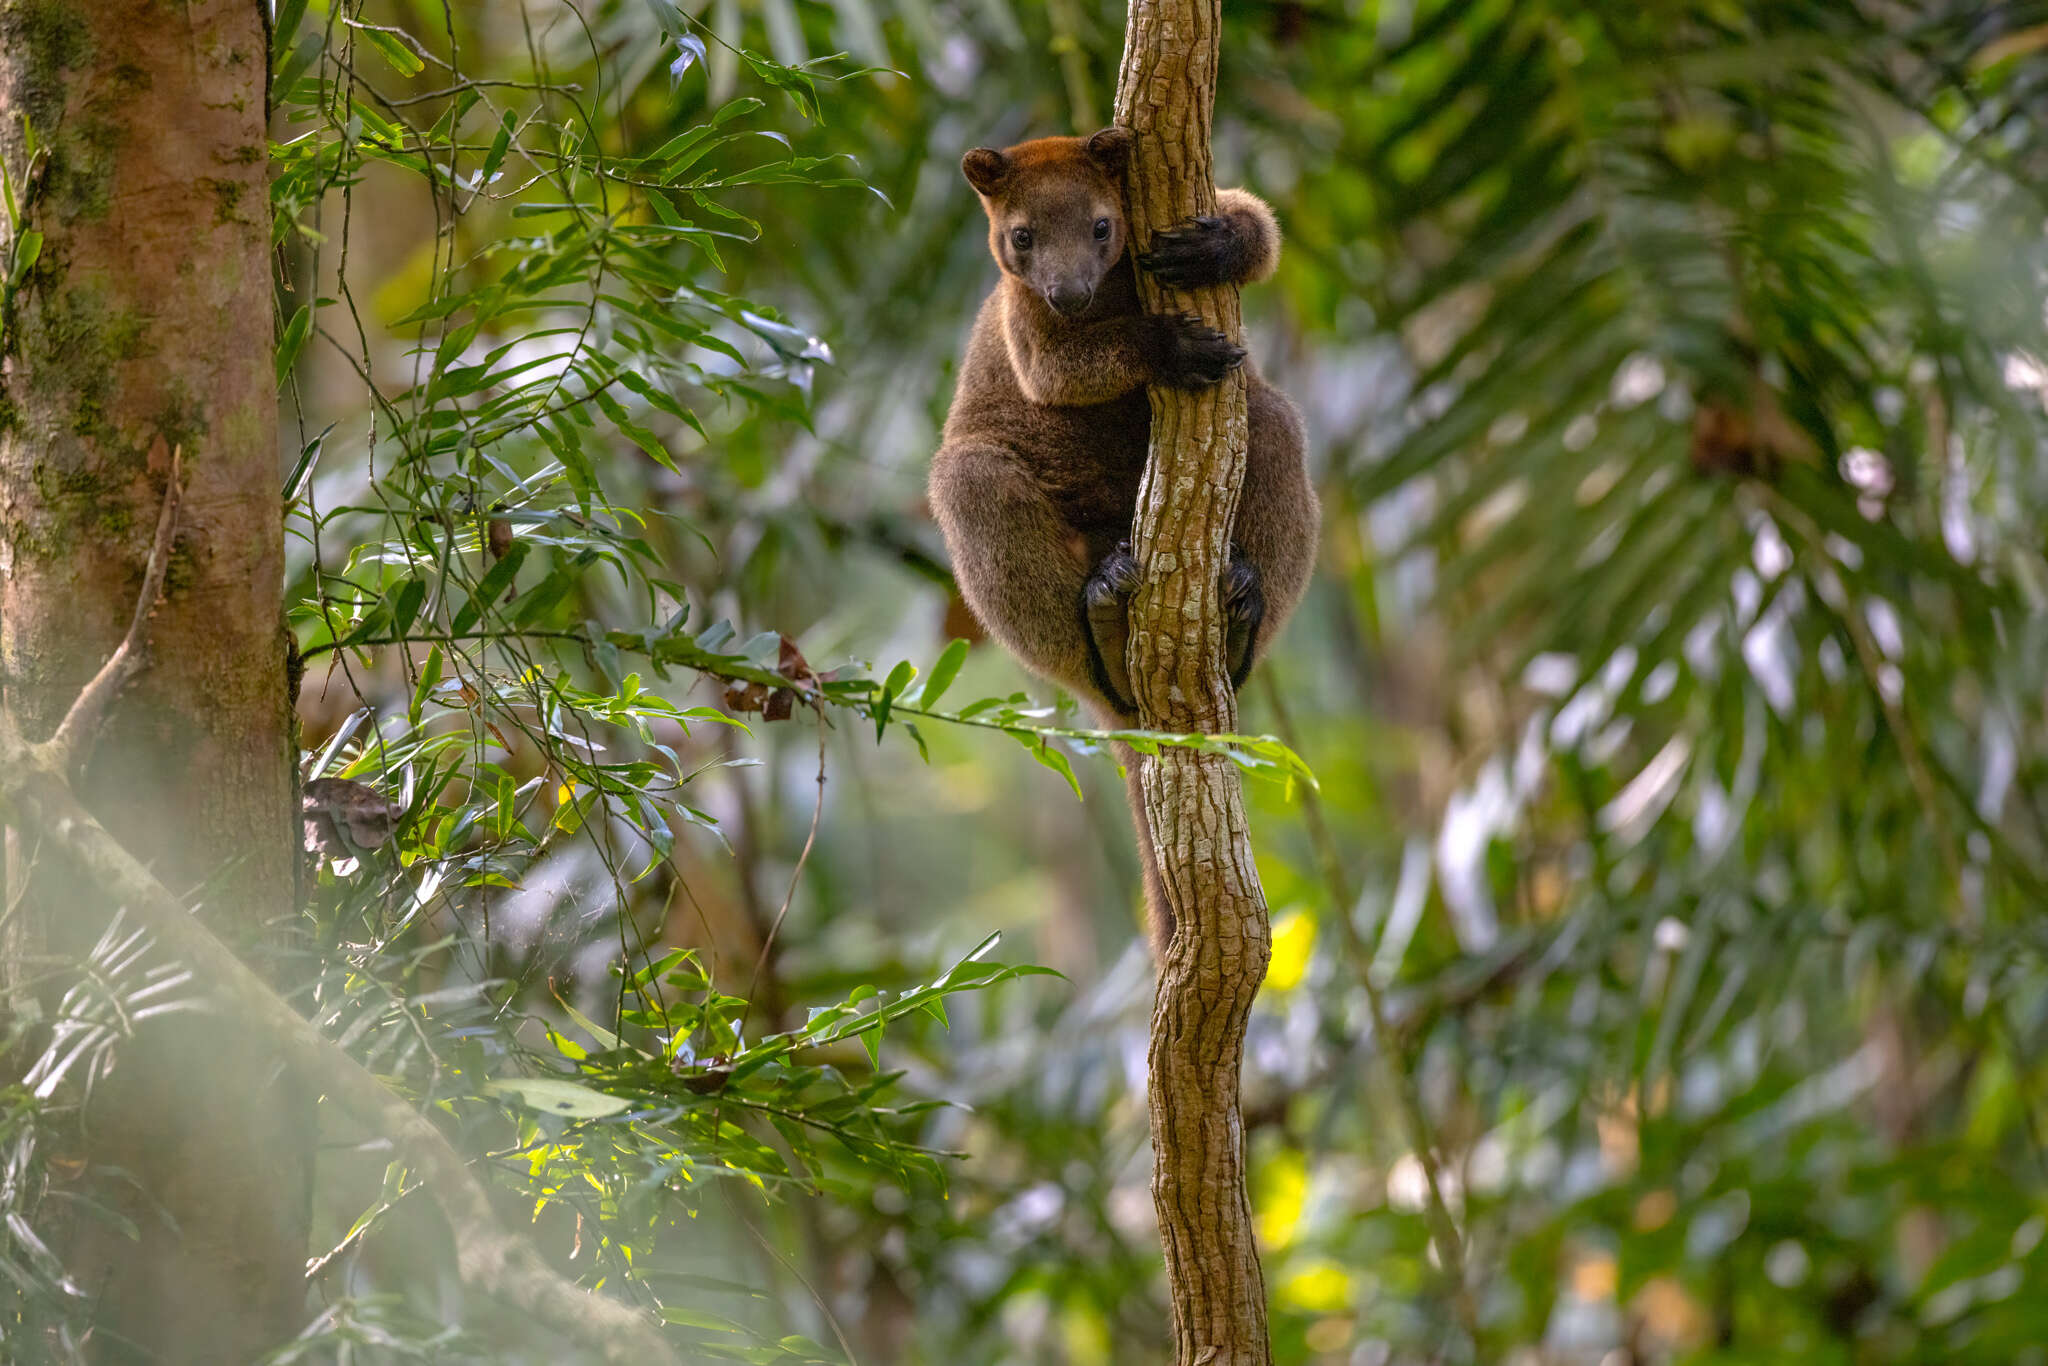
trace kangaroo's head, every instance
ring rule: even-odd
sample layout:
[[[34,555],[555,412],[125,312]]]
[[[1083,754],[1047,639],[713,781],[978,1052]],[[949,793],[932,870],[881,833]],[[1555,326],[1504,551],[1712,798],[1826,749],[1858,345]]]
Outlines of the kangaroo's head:
[[[1005,149],[975,148],[963,157],[962,171],[979,195],[989,220],[991,252],[1005,273],[1029,286],[1059,313],[1070,318],[1086,312],[1105,276],[1125,251],[1124,179],[1131,134],[1113,126],[1086,137],[1054,137],[1028,141]]]

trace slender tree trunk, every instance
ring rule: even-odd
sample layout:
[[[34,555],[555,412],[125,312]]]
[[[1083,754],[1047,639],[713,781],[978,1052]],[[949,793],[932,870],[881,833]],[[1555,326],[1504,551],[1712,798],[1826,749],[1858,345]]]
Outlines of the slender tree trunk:
[[[1163,962],[1151,1030],[1150,1105],[1155,1156],[1154,1191],[1170,1285],[1177,1366],[1269,1366],[1265,1297],[1246,1184],[1238,1083],[1247,1018],[1271,953],[1267,909],[1255,872],[1237,772],[1226,758],[1169,749],[1145,764],[1143,787],[1160,868],[1179,928]],[[1151,390],[1151,450],[1132,539],[1144,575],[1133,601],[1130,672],[1144,725],[1166,731],[1235,731],[1235,698],[1222,664],[1221,576],[1247,448],[1246,381],[1241,373],[1206,391]],[[1130,224],[1135,244],[1190,216],[1214,211],[1209,131],[1220,41],[1221,0],[1132,0],[1115,116],[1136,135],[1130,178]],[[1168,292],[1139,272],[1146,308],[1190,310],[1235,338],[1241,329],[1236,288]]]
[[[229,942],[249,943],[291,908],[294,886],[290,713],[281,622],[282,554],[270,274],[265,89],[267,0],[5,0],[0,5],[0,143],[15,206],[5,237],[18,267],[39,238],[40,252],[6,299],[0,380],[0,680],[6,704],[30,740],[45,735],[122,635],[135,603],[173,451],[181,451],[186,494],[165,600],[152,621],[153,662],[115,709],[75,788],[90,811]],[[98,1297],[95,1359],[246,1363],[303,1325],[310,1104],[282,1081],[270,1046],[193,1013],[145,1023],[89,1097],[84,1157],[135,1177],[134,1242],[82,1222],[66,1250],[76,1276]],[[90,947],[111,912],[63,862],[20,836],[10,839],[8,879],[42,945],[73,956]]]

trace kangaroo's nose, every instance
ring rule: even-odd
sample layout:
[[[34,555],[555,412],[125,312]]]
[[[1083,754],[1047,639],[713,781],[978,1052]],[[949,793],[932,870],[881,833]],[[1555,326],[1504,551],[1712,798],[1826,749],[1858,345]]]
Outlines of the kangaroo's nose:
[[[1093,290],[1082,285],[1064,282],[1055,285],[1048,291],[1047,298],[1052,307],[1062,315],[1073,316],[1085,311],[1092,302]]]

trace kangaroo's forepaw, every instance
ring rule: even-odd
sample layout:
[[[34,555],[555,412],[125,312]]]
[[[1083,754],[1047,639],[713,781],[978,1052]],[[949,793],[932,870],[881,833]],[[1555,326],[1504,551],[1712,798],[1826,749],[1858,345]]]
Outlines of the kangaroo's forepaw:
[[[1221,333],[1189,314],[1151,315],[1146,336],[1151,372],[1157,381],[1176,388],[1199,389],[1216,384],[1244,363],[1245,351]]]
[[[1193,218],[1154,235],[1150,249],[1138,257],[1138,264],[1166,285],[1189,289],[1220,284],[1237,278],[1243,264],[1241,245],[1229,222],[1221,216],[1207,215]]]

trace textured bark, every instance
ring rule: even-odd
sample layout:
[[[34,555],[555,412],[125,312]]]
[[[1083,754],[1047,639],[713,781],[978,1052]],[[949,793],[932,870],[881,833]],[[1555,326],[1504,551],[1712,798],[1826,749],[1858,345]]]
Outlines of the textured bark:
[[[165,599],[152,621],[153,664],[117,703],[76,786],[84,806],[169,886],[192,892],[206,920],[229,941],[250,942],[292,907],[294,867],[289,707],[281,626],[282,552],[268,240],[265,5],[249,0],[5,0],[0,5],[0,143],[19,212],[6,240],[41,233],[41,254],[5,307],[0,412],[0,673],[6,706],[28,738],[44,737],[123,635],[133,611],[173,451],[182,450],[186,496]],[[134,1243],[84,1223],[66,1251],[81,1282],[100,1296],[94,1342],[100,1360],[246,1362],[303,1326],[311,1104],[281,1078],[272,1040],[238,1034],[196,1013],[153,1022],[117,1052],[115,1070],[93,1090],[84,1123],[88,1161],[127,1170],[141,1189],[126,1211],[142,1234]],[[89,948],[112,907],[68,858],[13,831],[7,876],[42,944],[65,954]]]
[[[1178,931],[1163,958],[1151,1030],[1150,1103],[1155,1159],[1153,1187],[1169,1278],[1177,1366],[1269,1366],[1264,1288],[1246,1187],[1239,1086],[1246,1022],[1270,955],[1270,928],[1252,857],[1237,772],[1227,759],[1170,749],[1143,765],[1145,806]],[[1171,731],[1235,731],[1237,706],[1222,663],[1221,576],[1247,448],[1246,382],[1242,373],[1199,393],[1151,388],[1151,450],[1132,537],[1143,578],[1131,606],[1130,674],[1144,725]],[[1116,121],[1134,132],[1129,211],[1133,243],[1214,206],[1209,137],[1220,38],[1221,0],[1132,0],[1116,108]],[[1140,271],[1140,288],[1148,311],[1190,311],[1236,339],[1241,329],[1236,288],[1166,291]]]

